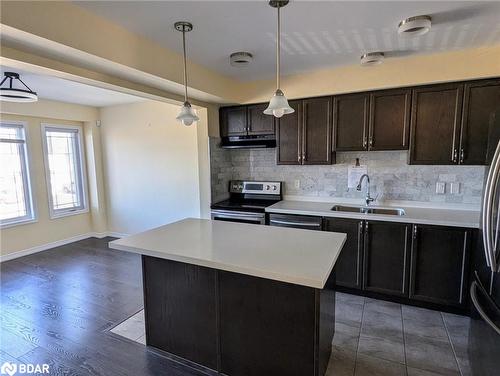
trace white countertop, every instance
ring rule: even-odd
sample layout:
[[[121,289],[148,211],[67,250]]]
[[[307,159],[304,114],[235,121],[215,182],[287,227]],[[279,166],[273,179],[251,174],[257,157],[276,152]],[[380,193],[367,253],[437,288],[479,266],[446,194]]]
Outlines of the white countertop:
[[[412,207],[396,206],[405,210],[405,215],[400,216],[396,215],[366,214],[349,212],[334,211],[330,210],[333,206],[341,203],[329,202],[297,201],[284,200],[266,208],[266,212],[275,213],[309,215],[327,217],[349,218],[371,220],[387,221],[405,223],[423,224],[473,228],[479,228],[479,222],[480,212],[471,210],[462,210],[438,208]],[[394,207],[390,205],[379,206],[375,205],[369,205],[372,207]]]
[[[331,272],[346,239],[346,234],[257,225],[189,218],[144,232],[113,241],[109,243],[110,248],[171,260],[264,278],[316,288],[323,288]]]

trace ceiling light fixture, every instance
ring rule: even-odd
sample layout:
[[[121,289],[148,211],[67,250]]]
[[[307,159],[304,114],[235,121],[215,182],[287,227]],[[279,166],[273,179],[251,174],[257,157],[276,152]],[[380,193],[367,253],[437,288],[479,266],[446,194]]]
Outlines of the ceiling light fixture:
[[[369,53],[363,54],[360,59],[360,62],[362,66],[370,66],[377,65],[382,63],[385,57],[384,53],[382,52],[371,52]]]
[[[17,102],[36,102],[38,99],[37,93],[32,90],[20,79],[20,74],[13,72],[5,72],[4,77],[0,84],[0,98],[2,101]],[[23,85],[22,89],[14,87],[14,82],[16,82],[19,81]],[[7,79],[10,82],[6,83]]]
[[[187,77],[187,65],[186,50],[185,33],[193,30],[193,26],[190,22],[181,21],[174,24],[175,29],[182,32],[183,50],[184,76],[184,102],[180,112],[176,119],[182,122],[182,124],[186,126],[190,126],[194,122],[199,120],[199,118],[188,100],[188,95],[187,88],[188,90]]]
[[[281,27],[280,14],[280,9],[288,4],[289,0],[269,0],[269,5],[274,8],[277,8],[277,42],[276,46],[277,68],[277,89],[270,101],[268,108],[264,110],[264,114],[273,115],[278,118],[282,117],[283,115],[293,113],[295,110],[289,106],[287,99],[284,94],[280,89],[280,31]]]
[[[253,55],[251,53],[242,51],[240,52],[236,52],[231,54],[230,57],[230,65],[234,67],[242,67],[247,66],[251,63],[253,59]]]
[[[410,17],[401,21],[398,26],[398,33],[402,35],[411,36],[418,36],[423,35],[430,31],[431,27],[431,17],[427,15],[419,15],[421,16]]]

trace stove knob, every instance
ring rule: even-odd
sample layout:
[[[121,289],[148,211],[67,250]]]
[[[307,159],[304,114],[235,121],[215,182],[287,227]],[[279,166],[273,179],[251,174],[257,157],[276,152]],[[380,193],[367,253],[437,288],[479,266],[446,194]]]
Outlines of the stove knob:
[[[273,185],[273,190],[277,190],[277,186],[275,185]]]
[[[270,186],[268,185],[266,185],[266,190],[270,190]]]

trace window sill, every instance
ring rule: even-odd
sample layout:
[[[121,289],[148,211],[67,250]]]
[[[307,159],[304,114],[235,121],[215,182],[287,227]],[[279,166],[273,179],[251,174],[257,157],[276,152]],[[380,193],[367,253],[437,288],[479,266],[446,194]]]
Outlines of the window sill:
[[[66,217],[76,215],[84,214],[89,212],[89,209],[87,208],[83,209],[70,211],[66,211],[57,213],[51,212],[50,215],[50,219],[52,220]]]
[[[30,219],[25,219],[13,222],[4,223],[0,223],[0,229],[5,229],[14,227],[28,224],[32,224],[38,222],[38,219],[36,218],[28,218]]]

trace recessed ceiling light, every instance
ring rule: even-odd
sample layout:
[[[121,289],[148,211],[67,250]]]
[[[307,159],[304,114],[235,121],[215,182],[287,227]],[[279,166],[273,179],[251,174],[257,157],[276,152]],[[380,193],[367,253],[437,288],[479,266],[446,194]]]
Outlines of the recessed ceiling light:
[[[362,66],[368,66],[377,65],[382,63],[385,57],[383,52],[371,52],[365,54],[361,56],[360,62]]]
[[[410,17],[406,19],[401,21],[398,26],[398,33],[402,35],[413,36],[419,36],[425,34],[430,31],[431,27],[431,17],[427,15],[419,15],[421,16]]]
[[[250,52],[236,52],[231,54],[230,57],[230,65],[234,67],[243,67],[248,65],[252,62],[253,58],[253,56]]]

